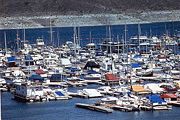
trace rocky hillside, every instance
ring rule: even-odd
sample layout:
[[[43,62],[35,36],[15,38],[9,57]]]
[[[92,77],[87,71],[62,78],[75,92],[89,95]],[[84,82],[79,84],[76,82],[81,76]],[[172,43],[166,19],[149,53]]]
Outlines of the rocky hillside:
[[[114,13],[119,14],[119,13],[140,12],[149,11],[170,10],[180,10],[180,4],[179,0],[0,0],[0,15],[1,17],[14,16],[29,16],[50,15],[72,15],[91,14],[110,13]]]

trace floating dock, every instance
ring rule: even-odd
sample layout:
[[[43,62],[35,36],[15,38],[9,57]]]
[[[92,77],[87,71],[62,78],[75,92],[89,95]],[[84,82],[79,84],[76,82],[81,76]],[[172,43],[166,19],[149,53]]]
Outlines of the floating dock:
[[[111,109],[107,108],[103,106],[99,106],[88,104],[81,103],[77,103],[76,106],[77,107],[91,110],[101,112],[107,113],[111,113],[114,111]]]

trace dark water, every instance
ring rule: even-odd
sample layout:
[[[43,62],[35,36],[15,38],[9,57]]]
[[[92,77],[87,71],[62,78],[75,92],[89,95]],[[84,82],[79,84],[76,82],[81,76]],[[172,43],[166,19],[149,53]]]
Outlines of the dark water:
[[[70,100],[58,101],[54,101],[39,103],[20,103],[10,99],[12,96],[8,93],[2,93],[2,119],[5,120],[180,120],[180,108],[174,106],[172,110],[164,111],[150,111],[130,112],[125,112],[115,111],[111,114],[109,114],[98,112],[77,108],[75,107],[75,103],[81,102],[86,103],[91,103],[97,100],[98,99],[88,99],[74,98]]]
[[[53,34],[53,41],[51,44],[50,37],[50,28],[29,29],[25,29],[25,33],[26,39],[27,40],[31,43],[35,43],[35,42],[38,37],[42,37],[45,41],[46,44],[50,44],[56,46],[61,45],[67,41],[73,41],[73,27],[54,27],[52,28]],[[164,34],[168,34],[171,36],[176,35],[180,29],[180,22],[162,22],[158,23],[140,24],[141,31],[141,35],[154,36],[161,36]],[[81,46],[85,45],[90,42],[90,34],[91,32],[92,41],[96,43],[100,43],[104,40],[103,39],[108,37],[108,31],[109,33],[108,27],[110,26],[89,26],[85,27],[79,27],[79,31],[80,39]],[[16,38],[17,32],[18,34],[20,39],[23,40],[24,38],[24,31],[23,29],[15,30],[17,29],[13,29],[9,30],[0,30],[0,47],[4,47],[4,31],[6,31],[8,47],[15,48]],[[124,36],[125,25],[112,25],[111,28],[111,35],[113,40],[116,41],[117,36],[119,36],[119,38],[123,38]],[[128,39],[132,36],[138,35],[138,25],[136,24],[129,24],[131,25],[127,25],[127,39]]]

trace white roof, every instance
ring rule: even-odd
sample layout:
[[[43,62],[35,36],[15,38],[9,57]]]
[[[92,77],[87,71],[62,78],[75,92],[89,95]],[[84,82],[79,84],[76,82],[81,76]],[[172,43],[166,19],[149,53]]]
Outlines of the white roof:
[[[89,96],[90,97],[97,97],[102,96],[100,92],[99,92],[95,89],[83,89],[83,92]]]
[[[151,90],[153,93],[157,93],[165,91],[164,90],[164,89],[159,87],[159,84],[155,83],[149,83],[145,85],[144,84],[144,88]]]
[[[71,63],[69,59],[67,58],[61,58],[60,60],[62,65],[66,65],[64,66],[68,65],[71,65]]]
[[[140,41],[141,40],[148,39],[147,36],[139,36]],[[138,38],[138,36],[135,36],[130,39],[134,40],[137,40]]]
[[[87,46],[92,47],[90,46],[95,46],[95,43],[90,43],[85,46]]]

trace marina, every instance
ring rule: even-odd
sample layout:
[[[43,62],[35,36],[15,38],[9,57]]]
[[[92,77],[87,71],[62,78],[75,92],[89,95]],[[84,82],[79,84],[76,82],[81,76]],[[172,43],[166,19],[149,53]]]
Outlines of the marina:
[[[3,30],[4,44],[0,52],[0,85],[2,97],[2,118],[15,120],[23,119],[30,120],[40,115],[44,115],[41,119],[56,119],[61,118],[61,114],[65,114],[62,119],[84,119],[106,119],[107,116],[115,120],[117,116],[126,119],[144,119],[151,120],[159,118],[167,120],[167,115],[172,115],[175,120],[179,118],[180,94],[180,65],[179,26],[179,22],[175,22],[177,31],[172,34],[168,34],[167,30],[160,31],[157,36],[144,35],[142,29],[144,25],[135,25],[139,27],[134,33],[129,29],[129,37],[126,36],[128,27],[123,30],[121,39],[118,37],[117,30],[113,32],[118,26],[98,26],[100,32],[95,35],[101,34],[102,39],[92,39],[91,33],[88,40],[83,40],[83,28],[74,27],[65,29],[70,29],[71,36],[67,35],[65,42],[58,39],[53,38],[52,30],[56,28],[50,28],[50,40],[45,40],[49,37],[46,35],[33,41],[27,41],[26,32],[32,30],[19,30],[16,35],[15,45],[9,43],[7,48],[7,39],[13,38],[12,36],[8,37],[7,34],[15,30]],[[105,27],[106,36],[104,39],[101,29]],[[15,114],[17,109],[25,114]],[[10,108],[15,106],[12,110],[12,115]],[[86,34],[90,33],[87,28]],[[101,113],[112,113],[103,115]],[[160,26],[166,23],[159,23]],[[23,34],[23,37],[19,37]],[[30,115],[27,115],[29,111]]]

